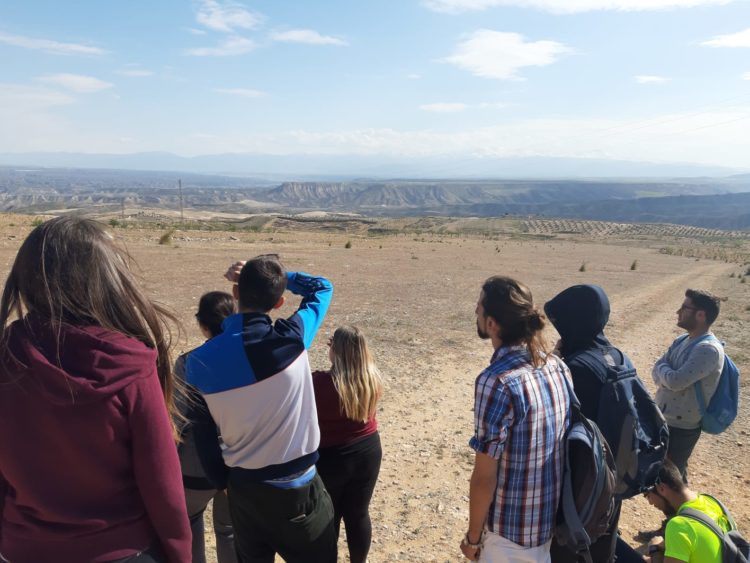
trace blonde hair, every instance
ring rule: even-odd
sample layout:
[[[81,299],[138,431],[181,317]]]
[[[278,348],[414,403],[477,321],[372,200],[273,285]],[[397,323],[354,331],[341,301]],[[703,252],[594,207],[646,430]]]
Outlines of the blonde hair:
[[[339,396],[343,413],[349,419],[362,422],[367,422],[375,415],[377,403],[382,393],[382,377],[370,353],[363,333],[356,326],[342,326],[337,328],[331,340],[332,362],[331,372],[334,385]]]

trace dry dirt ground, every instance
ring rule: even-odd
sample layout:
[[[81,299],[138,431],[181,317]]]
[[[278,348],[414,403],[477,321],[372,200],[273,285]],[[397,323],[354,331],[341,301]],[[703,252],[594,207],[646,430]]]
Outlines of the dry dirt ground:
[[[610,244],[592,240],[524,240],[402,235],[370,238],[339,234],[292,232],[261,233],[177,232],[172,246],[158,244],[160,230],[113,229],[138,262],[149,293],[176,311],[184,323],[183,336],[175,348],[178,353],[201,343],[193,318],[197,300],[204,291],[230,288],[221,276],[231,261],[269,252],[279,253],[288,268],[328,276],[336,286],[332,308],[311,351],[312,368],[328,368],[324,342],[338,324],[352,323],[366,331],[388,384],[378,414],[384,454],[381,474],[371,507],[374,532],[370,561],[460,562],[459,542],[468,522],[468,483],[473,457],[467,443],[472,433],[472,397],[474,378],[488,363],[492,349],[476,337],[474,310],[482,280],[493,274],[508,274],[528,283],[539,305],[573,283],[596,283],[606,288],[612,303],[609,338],[632,357],[641,375],[651,389],[650,367],[680,330],[675,325],[675,312],[687,287],[701,287],[728,297],[714,331],[724,339],[744,374],[750,373],[749,286],[736,276],[748,266],[660,254],[648,242]],[[734,425],[721,436],[703,436],[691,462],[692,487],[723,499],[735,515],[742,530],[750,536],[750,462],[750,416],[745,408]],[[4,279],[19,245],[29,230],[29,222],[3,215],[0,219],[0,279]],[[632,541],[636,531],[657,528],[662,517],[641,498],[625,502],[621,526],[626,540]],[[750,391],[745,374],[742,395],[747,406]],[[297,302],[293,300],[281,312],[291,315]],[[550,343],[557,339],[553,328],[547,331]],[[340,560],[347,561],[343,536]]]

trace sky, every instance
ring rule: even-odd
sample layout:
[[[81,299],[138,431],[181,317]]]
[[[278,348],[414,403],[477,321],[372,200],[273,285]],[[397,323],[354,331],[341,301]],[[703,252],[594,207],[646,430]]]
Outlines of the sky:
[[[750,160],[750,0],[245,0],[73,1],[29,0],[0,4],[0,153],[44,152],[129,153],[164,151],[186,156],[227,153],[393,157],[563,157],[694,163],[749,169]]]

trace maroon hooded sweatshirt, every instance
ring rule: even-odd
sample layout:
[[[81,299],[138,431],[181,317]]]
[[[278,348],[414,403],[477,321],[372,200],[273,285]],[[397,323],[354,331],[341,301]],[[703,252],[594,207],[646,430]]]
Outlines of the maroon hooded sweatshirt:
[[[30,314],[25,321],[15,321],[9,328],[9,343],[0,350],[0,552],[13,563],[78,562],[105,562],[132,555],[153,545],[161,545],[170,563],[191,562],[191,538],[176,447],[156,370],[156,352],[141,342],[117,332],[95,326],[76,327],[62,325],[59,334],[47,323]]]

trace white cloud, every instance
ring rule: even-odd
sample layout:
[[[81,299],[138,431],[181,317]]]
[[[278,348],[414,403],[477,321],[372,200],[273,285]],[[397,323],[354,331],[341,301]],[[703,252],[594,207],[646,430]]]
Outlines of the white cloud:
[[[407,75],[407,78],[413,80],[418,80],[422,78],[423,77],[419,74],[415,73],[412,73]]]
[[[263,20],[263,16],[249,10],[243,5],[234,1],[201,0],[200,4],[196,17],[196,21],[200,24],[214,31],[229,33],[233,32],[238,29],[243,29],[247,30],[256,28]]]
[[[154,72],[149,70],[134,67],[126,68],[114,71],[118,75],[129,77],[146,77],[154,75]]]
[[[572,51],[560,42],[548,40],[526,42],[523,36],[517,33],[501,32],[485,29],[481,29],[469,35],[466,40],[458,44],[453,54],[440,61],[450,63],[480,77],[498,79],[519,79],[516,71],[529,66],[545,66],[555,62],[563,55]]]
[[[733,34],[720,35],[710,40],[703,42],[702,45],[712,47],[743,48],[750,48],[750,28]]]
[[[47,75],[38,77],[39,81],[58,86],[79,93],[92,93],[111,88],[114,84],[89,76],[65,73]]]
[[[456,14],[473,11],[479,11],[498,6],[528,8],[559,14],[587,12],[594,11],[648,11],[685,8],[713,5],[726,5],[736,0],[423,0],[423,4],[430,9],[439,12],[450,14]]]
[[[215,47],[203,47],[187,49],[185,53],[189,55],[205,57],[210,56],[235,56],[247,53],[255,49],[256,43],[249,39],[235,36],[225,40]]]
[[[468,108],[467,104],[461,103],[455,103],[442,102],[438,103],[434,103],[421,105],[419,107],[420,110],[439,113],[452,113],[461,112]]]
[[[507,104],[500,102],[484,102],[476,104],[469,104],[457,102],[439,102],[428,104],[420,105],[419,109],[423,111],[428,111],[438,113],[455,113],[464,111],[468,109],[501,109],[507,107]]]
[[[74,98],[68,95],[47,88],[15,84],[0,84],[0,107],[16,110],[22,108],[39,110],[57,106],[67,105],[75,102]]]
[[[267,154],[312,154],[347,155],[352,154],[409,157],[451,155],[455,156],[506,157],[541,156],[583,158],[604,158],[653,162],[693,162],[747,168],[747,127],[750,122],[750,105],[731,110],[704,113],[660,114],[626,119],[604,118],[541,118],[514,120],[502,125],[450,131],[377,129],[319,131],[297,130],[268,135],[219,135],[211,145],[215,152],[255,152]],[[205,150],[205,145],[196,142],[194,150],[199,154]],[[706,150],[721,145],[722,151]]]
[[[53,40],[27,37],[8,34],[0,32],[0,43],[6,44],[27,49],[39,50],[55,54],[92,55],[103,55],[109,52],[105,50],[97,47],[72,43],[66,43]]]
[[[207,31],[195,28],[186,28],[186,30],[190,33],[194,35],[206,35]]]
[[[215,91],[213,92],[229,95],[247,98],[258,98],[267,95],[263,92],[258,90],[253,89],[241,88],[216,88],[212,90]]]
[[[295,29],[281,32],[275,32],[270,35],[272,40],[282,42],[299,43],[317,45],[324,45],[347,46],[347,42],[338,38],[331,36],[322,35],[317,31],[305,29]]]
[[[743,80],[750,80],[750,72],[747,72],[743,74],[742,77]]]
[[[656,84],[665,83],[671,80],[670,78],[656,75],[636,75],[634,78],[637,83],[642,84]]]

